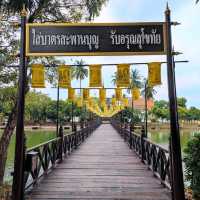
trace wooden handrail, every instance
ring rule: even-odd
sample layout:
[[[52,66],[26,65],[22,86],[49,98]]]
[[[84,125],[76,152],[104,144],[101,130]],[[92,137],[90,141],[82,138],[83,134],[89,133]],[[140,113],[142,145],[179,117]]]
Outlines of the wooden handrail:
[[[129,145],[131,149],[133,149],[136,153],[141,159],[141,160],[144,164],[148,165],[149,169],[151,169],[156,177],[159,178],[162,184],[171,190],[171,177],[170,164],[169,151],[163,147],[151,141],[151,140],[144,137],[144,133],[143,129],[141,134],[138,134],[132,131],[130,131],[130,129],[125,128],[124,129],[122,124],[119,120],[113,119],[112,118],[111,123],[113,126]]]
[[[26,191],[35,185],[44,174],[46,174],[53,169],[56,164],[60,163],[64,159],[63,155],[68,154],[69,154],[81,144],[101,123],[102,122],[98,119],[99,120],[94,120],[89,122],[89,126],[77,131],[65,134],[63,134],[63,131],[62,126],[59,130],[59,137],[57,137],[46,142],[37,145],[26,150],[25,172],[24,170],[25,177],[25,186],[24,190]]]

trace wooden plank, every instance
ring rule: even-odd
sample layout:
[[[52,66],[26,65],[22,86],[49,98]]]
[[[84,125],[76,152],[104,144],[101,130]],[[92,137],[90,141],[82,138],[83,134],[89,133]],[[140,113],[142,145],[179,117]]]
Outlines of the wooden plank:
[[[104,124],[99,128],[97,129],[93,135],[86,140],[83,144],[60,164],[37,185],[32,191],[30,195],[30,200],[41,200],[48,199],[52,200],[77,199],[89,199],[96,200],[94,199],[114,200],[118,199],[129,200],[171,200],[170,192],[160,184],[160,181],[154,177],[152,172],[148,168],[148,167],[142,164],[141,161],[134,152],[127,147],[127,145],[111,126],[110,124]]]

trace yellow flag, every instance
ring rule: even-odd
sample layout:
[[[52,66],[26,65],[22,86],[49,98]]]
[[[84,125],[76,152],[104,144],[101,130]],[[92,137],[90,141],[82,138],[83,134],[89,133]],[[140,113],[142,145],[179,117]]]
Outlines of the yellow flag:
[[[83,89],[83,100],[86,100],[87,101],[89,97],[89,89]]]
[[[129,106],[129,102],[128,98],[123,98],[123,100],[122,101],[124,106],[127,107]]]
[[[122,96],[122,90],[120,88],[116,88],[115,91],[116,100],[119,100],[117,101],[121,100]]]
[[[99,98],[101,102],[105,101],[106,99],[106,89],[102,88],[100,89],[99,90]]]
[[[111,101],[112,105],[115,106],[116,104],[116,98],[112,98]]]
[[[151,86],[160,85],[161,83],[161,63],[159,62],[151,62],[153,63],[149,63],[148,66],[148,82],[149,86]]]
[[[71,78],[70,67],[66,65],[61,65],[58,67],[59,83],[59,87],[62,88],[66,88],[71,87]]]
[[[68,100],[74,100],[75,94],[75,90],[72,88],[68,88]]]
[[[118,65],[117,66],[117,87],[128,87],[130,84],[130,65],[126,64],[120,64]]]
[[[45,81],[44,66],[41,64],[32,64],[32,88],[45,88]]]
[[[134,100],[138,100],[140,96],[140,92],[138,88],[134,87],[136,88],[133,88],[131,92],[132,92],[132,97]]]
[[[82,99],[80,97],[79,100],[78,98],[76,102],[77,106],[78,107],[82,107],[83,106]]]
[[[90,75],[89,78],[89,86],[92,87],[101,87],[102,85],[101,70],[101,65],[90,65],[89,68]]]

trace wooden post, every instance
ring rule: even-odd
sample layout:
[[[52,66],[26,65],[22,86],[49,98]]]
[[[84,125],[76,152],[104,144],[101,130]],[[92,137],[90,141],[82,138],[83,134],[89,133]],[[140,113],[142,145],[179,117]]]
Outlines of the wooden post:
[[[60,142],[59,143],[59,157],[58,155],[60,164],[63,160],[63,155],[62,157],[63,153],[63,141],[64,137],[63,132],[63,128],[64,127],[60,126],[59,131]]]
[[[74,113],[74,107],[73,102],[72,100],[71,107],[71,128],[73,133],[74,129],[74,124],[73,120],[74,116],[73,117]]]
[[[57,111],[56,109],[57,113],[57,117],[56,126],[56,132],[58,137],[59,135],[59,86],[57,86],[57,103],[56,107]]]
[[[12,192],[12,200],[24,200],[24,173],[25,151],[25,146],[24,125],[24,111],[25,97],[26,75],[27,71],[26,67],[27,61],[25,56],[26,32],[26,12],[25,7],[24,7],[21,13],[21,36],[20,53],[20,57],[19,78],[18,99],[17,107],[17,111],[16,134],[15,156],[14,169],[13,179]]]
[[[145,137],[149,136],[148,135],[148,116],[147,103],[147,82],[145,82]]]
[[[145,162],[145,149],[144,142],[145,134],[145,130],[144,126],[142,126],[141,135],[141,159],[144,164]]]
[[[172,160],[171,166],[173,169],[173,187],[173,199],[176,200],[185,200],[184,189],[183,175],[182,164],[181,149],[180,140],[180,136],[178,118],[177,100],[176,95],[175,73],[174,67],[173,64],[172,47],[171,30],[171,22],[170,11],[167,4],[167,8],[165,12],[166,24],[166,30],[167,60],[167,64],[168,86],[169,99],[170,113],[170,120],[171,142],[171,148],[172,148],[170,152]]]
[[[132,149],[132,131],[134,131],[134,126],[131,122],[129,129],[130,133],[129,134],[129,141],[130,149]]]

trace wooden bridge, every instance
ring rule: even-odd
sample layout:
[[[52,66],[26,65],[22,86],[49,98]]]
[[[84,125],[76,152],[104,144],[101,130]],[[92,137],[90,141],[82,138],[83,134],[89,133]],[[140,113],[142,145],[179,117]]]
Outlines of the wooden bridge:
[[[28,151],[29,163],[31,159],[31,166],[27,165],[26,176],[26,200],[44,200],[49,199],[53,200],[76,199],[90,199],[94,200],[98,199],[149,200],[171,200],[171,193],[169,181],[169,161],[168,152],[161,147],[152,143],[140,135],[135,134],[134,131],[130,131],[115,121],[112,121],[112,124],[103,124],[97,123],[83,129],[75,134],[66,135],[62,135],[62,130],[59,138],[33,148]],[[37,152],[37,162],[34,164],[34,152]],[[84,143],[80,145],[87,136],[88,138]],[[73,148],[77,150],[72,152]],[[62,162],[58,164],[61,160]]]

